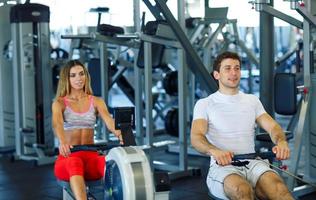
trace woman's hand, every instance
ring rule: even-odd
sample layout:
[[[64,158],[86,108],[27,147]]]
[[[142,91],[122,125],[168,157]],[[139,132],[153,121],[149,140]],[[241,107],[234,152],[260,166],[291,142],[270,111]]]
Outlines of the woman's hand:
[[[116,130],[113,132],[115,136],[119,139],[121,145],[125,144],[123,142],[121,130]]]
[[[70,149],[74,147],[73,146],[66,143],[60,143],[59,148],[59,154],[65,157],[68,157],[71,153]]]

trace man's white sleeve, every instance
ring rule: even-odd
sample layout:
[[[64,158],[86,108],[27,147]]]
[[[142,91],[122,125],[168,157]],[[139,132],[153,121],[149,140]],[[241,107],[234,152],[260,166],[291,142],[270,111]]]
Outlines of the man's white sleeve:
[[[263,114],[266,113],[266,112],[260,100],[256,97],[255,110],[256,108],[256,118],[257,118]]]
[[[194,107],[193,118],[193,120],[199,119],[203,119],[208,120],[207,109],[207,102],[204,100],[198,100]]]

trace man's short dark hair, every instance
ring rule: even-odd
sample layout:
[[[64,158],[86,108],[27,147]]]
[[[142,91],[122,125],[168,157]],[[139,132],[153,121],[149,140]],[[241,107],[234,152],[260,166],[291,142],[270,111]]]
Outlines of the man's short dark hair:
[[[215,71],[219,72],[220,70],[220,65],[223,60],[229,58],[236,60],[238,60],[240,64],[241,62],[241,60],[238,54],[234,52],[233,52],[228,51],[224,52],[218,55],[215,60],[213,66],[213,71]]]

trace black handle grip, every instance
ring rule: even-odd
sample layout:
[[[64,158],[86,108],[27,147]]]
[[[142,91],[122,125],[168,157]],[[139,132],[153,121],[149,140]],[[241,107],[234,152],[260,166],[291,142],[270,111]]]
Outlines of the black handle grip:
[[[275,154],[273,152],[269,151],[268,152],[252,153],[248,154],[244,154],[234,155],[233,159],[231,160],[236,161],[246,159],[256,159],[257,157],[261,157],[259,158],[264,159],[275,158]]]
[[[260,157],[262,159],[268,159],[275,158],[275,154],[273,152],[269,151],[268,152],[252,153],[248,154],[244,154],[234,155],[233,159],[232,157],[232,161],[231,165],[238,166],[244,166],[248,164],[250,163],[247,161],[240,161],[242,160],[257,159],[255,158]],[[216,164],[218,164],[217,162],[216,160]]]
[[[120,146],[121,145],[115,144],[89,144],[87,145],[74,145],[70,150],[73,154],[73,152],[84,151],[92,151],[96,152],[100,151],[104,151],[112,149],[112,148]]]
[[[267,151],[269,152],[261,152],[256,154],[262,159],[266,159],[275,158],[276,156],[276,154],[271,151]]]

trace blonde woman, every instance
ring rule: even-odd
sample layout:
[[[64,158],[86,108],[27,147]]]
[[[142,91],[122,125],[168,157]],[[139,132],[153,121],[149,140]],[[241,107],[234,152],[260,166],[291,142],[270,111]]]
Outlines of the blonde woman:
[[[55,100],[52,105],[53,123],[54,132],[59,142],[59,155],[55,163],[54,171],[56,177],[60,180],[69,181],[72,190],[76,199],[79,200],[87,198],[84,180],[96,180],[104,177],[105,165],[105,157],[100,155],[96,152],[86,151],[82,151],[71,153],[70,149],[75,145],[94,144],[94,129],[97,116],[101,117],[109,130],[122,141],[120,130],[115,130],[114,121],[110,114],[104,101],[100,98],[93,96],[92,90],[90,84],[90,76],[85,66],[79,60],[71,60],[61,69],[56,96]]]

